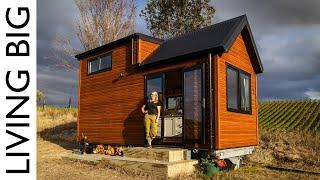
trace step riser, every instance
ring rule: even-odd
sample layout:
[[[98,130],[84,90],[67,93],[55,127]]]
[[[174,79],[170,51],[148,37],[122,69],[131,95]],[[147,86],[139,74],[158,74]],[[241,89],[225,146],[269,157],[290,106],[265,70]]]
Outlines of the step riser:
[[[192,161],[183,161],[166,164],[161,164],[148,162],[130,161],[115,159],[106,159],[108,158],[102,160],[111,166],[113,167],[117,167],[135,173],[142,174],[140,173],[151,175],[149,176],[156,177],[161,177],[165,179],[168,178],[173,178],[180,175],[190,175],[194,173],[196,168],[195,167],[197,163],[198,162],[194,160]]]
[[[190,152],[187,151],[189,150],[167,150],[163,151],[161,150],[145,149],[128,148],[124,149],[124,156],[127,157],[134,158],[138,158],[152,160],[158,161],[173,162],[184,160],[190,160]]]

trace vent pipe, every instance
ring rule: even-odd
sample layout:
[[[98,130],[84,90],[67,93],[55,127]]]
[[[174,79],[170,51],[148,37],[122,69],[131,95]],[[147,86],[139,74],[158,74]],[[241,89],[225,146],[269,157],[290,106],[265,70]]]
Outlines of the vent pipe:
[[[134,38],[132,38],[131,41],[131,62],[133,66],[134,63]]]
[[[212,82],[212,59],[211,52],[208,54],[209,58],[209,101],[210,117],[210,122],[209,135],[210,133],[209,138],[210,138],[209,143],[209,147],[210,153],[212,152],[213,148],[213,136],[214,138],[213,131],[213,101],[212,103],[213,99],[213,95],[212,91],[213,93]]]

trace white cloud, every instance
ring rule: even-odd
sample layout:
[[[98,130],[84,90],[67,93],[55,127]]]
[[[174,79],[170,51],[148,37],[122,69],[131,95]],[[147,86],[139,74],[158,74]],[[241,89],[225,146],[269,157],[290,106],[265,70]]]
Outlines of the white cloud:
[[[310,89],[304,93],[308,98],[313,99],[320,99],[320,91],[317,91],[313,89]]]

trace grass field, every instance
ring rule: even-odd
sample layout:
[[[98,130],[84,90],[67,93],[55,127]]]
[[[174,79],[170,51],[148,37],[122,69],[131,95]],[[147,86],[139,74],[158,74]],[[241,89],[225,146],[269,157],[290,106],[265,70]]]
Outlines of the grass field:
[[[304,123],[296,122],[297,119],[302,120],[301,115],[296,115],[298,106],[295,104],[293,108],[288,108],[287,112],[291,109],[292,114],[282,115],[280,106],[286,103],[280,101],[275,102],[264,102],[260,104],[261,108],[259,112],[260,122],[260,144],[252,155],[244,157],[243,164],[239,170],[228,172],[222,172],[212,178],[217,179],[320,179],[320,176],[307,173],[289,172],[285,169],[292,169],[306,171],[320,172],[320,137],[317,129],[311,128],[307,124],[314,121],[308,120]],[[102,164],[98,165],[92,165],[67,161],[60,158],[63,153],[70,153],[75,146],[76,124],[77,113],[76,109],[67,110],[62,108],[46,107],[43,109],[38,106],[37,123],[37,129],[38,133],[37,140],[37,179],[69,179],[67,180],[77,179],[161,179],[161,177],[152,177],[140,174],[133,174],[120,169],[113,169]],[[202,179],[207,178],[198,172],[188,177],[180,177],[176,179]],[[319,108],[319,104],[309,101],[287,102],[287,106],[291,103],[306,104],[311,103]],[[286,127],[278,124],[287,124],[288,120],[292,121],[290,127],[290,131],[286,131]],[[317,108],[302,105],[306,108],[309,107],[306,111],[317,113],[314,109]],[[313,117],[313,115],[298,111],[303,114],[308,117]],[[273,166],[285,168],[276,170]],[[290,115],[292,118],[285,117]]]

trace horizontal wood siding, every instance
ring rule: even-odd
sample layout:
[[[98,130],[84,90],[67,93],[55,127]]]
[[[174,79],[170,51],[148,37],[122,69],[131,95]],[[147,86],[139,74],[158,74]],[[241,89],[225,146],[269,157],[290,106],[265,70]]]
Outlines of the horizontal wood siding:
[[[90,75],[87,74],[87,63],[90,58],[80,61],[80,75],[81,81],[79,101],[80,106],[79,111],[78,125],[79,135],[83,134],[87,136],[90,142],[117,144],[127,144],[128,141],[132,144],[141,144],[143,128],[141,125],[142,121],[142,117],[140,112],[141,100],[143,97],[143,88],[136,88],[144,85],[144,81],[143,74],[136,73],[130,70],[131,64],[131,41],[126,44],[112,49],[112,70]],[[119,77],[122,72],[125,77]]]
[[[83,132],[90,142],[94,143],[115,144],[140,145],[144,145],[144,138],[143,115],[140,110],[144,99],[144,75],[178,68],[193,66],[200,62],[199,59],[194,59],[151,69],[145,70],[136,70],[131,64],[131,42],[112,49],[112,70],[90,75],[87,74],[87,62],[96,56],[80,60],[79,89],[79,105],[78,128],[78,140],[81,136]],[[126,76],[120,77],[121,72]]]
[[[87,74],[87,62],[103,53],[84,59],[80,61],[79,81],[78,122],[78,140],[82,135],[82,133],[88,137],[89,141],[94,143],[136,145],[144,145],[144,139],[143,115],[140,110],[144,99],[144,75],[151,74],[186,67],[191,67],[205,62],[206,67],[205,71],[206,79],[205,85],[206,89],[205,94],[206,99],[209,97],[209,84],[208,77],[209,73],[208,64],[208,56],[206,55],[192,59],[181,61],[143,70],[138,70],[133,67],[131,63],[131,41],[104,52],[112,52],[112,70],[90,75]],[[229,52],[213,56],[213,79],[214,95],[213,99],[214,105],[214,119],[215,141],[214,145],[216,149],[221,149],[253,145],[257,145],[257,120],[256,75],[251,64],[242,36],[243,35],[239,35]],[[229,112],[226,109],[226,62],[251,74],[252,111],[252,115]],[[134,54],[135,62],[137,57],[140,61],[148,57],[159,45],[141,40],[134,41],[134,50],[139,52]],[[206,125],[204,129],[205,133],[205,142],[197,142],[186,144],[186,147],[193,148],[208,148],[209,138],[209,101],[206,100],[205,115],[205,119]],[[121,73],[125,77],[120,77]]]
[[[243,39],[241,33],[236,39],[230,50],[228,52],[215,56],[214,65],[215,70],[214,74],[215,88],[215,104],[217,105],[215,109],[215,119],[216,148],[220,149],[238,147],[254,145],[257,145],[257,106],[256,75],[253,68]],[[246,72],[251,74],[251,92],[252,114],[245,114],[227,111],[226,98],[226,62]]]
[[[138,42],[138,50],[139,48],[138,55],[138,61],[141,63],[142,62],[152,54],[160,45],[156,43],[150,42],[145,40],[139,39]]]

